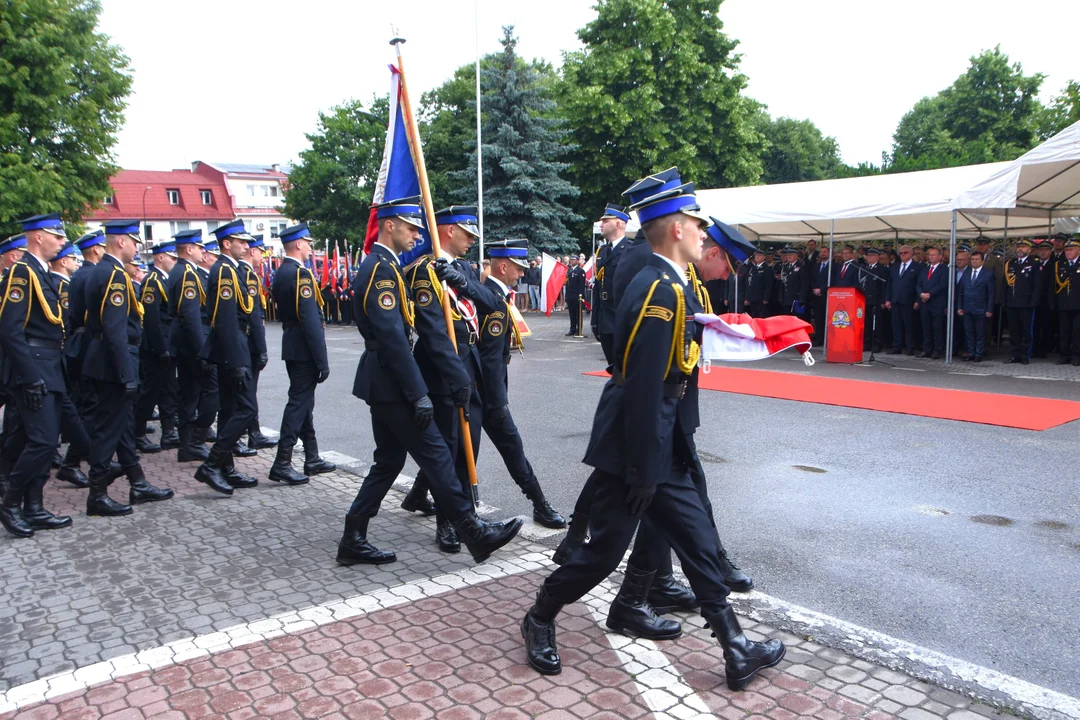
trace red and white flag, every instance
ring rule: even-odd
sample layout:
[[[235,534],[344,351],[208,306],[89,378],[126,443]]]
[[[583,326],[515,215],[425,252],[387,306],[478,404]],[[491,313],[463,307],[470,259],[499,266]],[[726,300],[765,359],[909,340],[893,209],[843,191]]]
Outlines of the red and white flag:
[[[812,325],[794,316],[779,316],[755,319],[746,314],[729,313],[719,316],[712,314],[696,314],[694,320],[704,326],[701,349],[701,357],[706,371],[711,361],[750,361],[764,359],[788,349],[793,349],[802,354],[806,365],[814,365],[814,359],[810,353]]]
[[[560,292],[566,281],[567,273],[567,267],[559,262],[554,258],[543,252],[542,261],[541,303],[546,315],[550,316]]]
[[[595,262],[596,258],[594,254],[586,263],[583,268],[585,273],[586,282],[592,282],[594,274],[595,268]]]

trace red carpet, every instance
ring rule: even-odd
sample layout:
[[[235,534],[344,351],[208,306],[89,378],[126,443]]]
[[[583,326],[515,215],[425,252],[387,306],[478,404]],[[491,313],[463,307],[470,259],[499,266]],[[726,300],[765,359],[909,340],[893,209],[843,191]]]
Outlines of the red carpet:
[[[1080,402],[866,381],[822,377],[764,370],[754,370],[714,366],[708,374],[699,373],[699,385],[703,389],[772,398],[976,423],[1040,431],[1080,419]],[[592,376],[608,377],[606,370],[583,373]]]

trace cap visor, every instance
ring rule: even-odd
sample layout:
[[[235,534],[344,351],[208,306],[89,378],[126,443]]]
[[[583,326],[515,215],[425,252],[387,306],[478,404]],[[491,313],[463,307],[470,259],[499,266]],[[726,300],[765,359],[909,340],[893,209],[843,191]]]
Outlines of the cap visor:
[[[477,225],[470,224],[466,224],[458,223],[457,226],[464,230],[471,235],[475,237],[479,238],[480,234],[479,229]]]
[[[699,207],[691,206],[678,210],[683,214],[699,220],[704,223],[704,227],[709,228],[712,224],[711,219],[702,212]]]
[[[524,269],[528,269],[529,267],[527,260],[519,258],[506,258],[515,264]]]
[[[407,216],[402,215],[398,216],[395,216],[398,220],[419,228],[423,228],[424,227],[422,219],[420,217],[412,216]]]
[[[61,237],[66,237],[66,233],[63,227],[50,227],[41,229],[53,235]]]

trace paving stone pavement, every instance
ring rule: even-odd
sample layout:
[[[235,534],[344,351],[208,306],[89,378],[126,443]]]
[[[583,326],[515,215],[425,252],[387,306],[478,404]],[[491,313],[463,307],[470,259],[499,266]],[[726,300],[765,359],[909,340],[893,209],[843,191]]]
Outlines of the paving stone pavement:
[[[603,630],[603,617],[615,586],[609,583],[563,612],[558,622],[564,673],[544,679],[526,666],[518,624],[547,571],[548,548],[520,540],[479,567],[466,554],[444,555],[433,546],[433,522],[398,510],[400,495],[393,491],[371,528],[374,541],[397,552],[399,562],[379,567],[339,567],[332,560],[344,512],[361,479],[344,471],[321,476],[305,487],[283,487],[262,479],[258,487],[221,498],[191,478],[196,464],[176,464],[174,451],[143,458],[149,480],[178,490],[175,500],[140,507],[126,518],[87,518],[82,508],[86,492],[50,482],[46,506],[74,516],[73,528],[39,533],[32,540],[0,539],[0,692],[0,720],[11,718],[303,718],[640,717],[677,718],[884,718],[974,720],[999,717],[991,707],[748,619],[743,624],[751,638],[780,637],[789,645],[787,658],[741,694],[725,689],[722,652],[697,617],[683,616],[686,632],[680,640],[660,643],[622,638]],[[265,479],[273,451],[236,461],[240,470]],[[112,486],[115,497],[127,490],[122,479]]]

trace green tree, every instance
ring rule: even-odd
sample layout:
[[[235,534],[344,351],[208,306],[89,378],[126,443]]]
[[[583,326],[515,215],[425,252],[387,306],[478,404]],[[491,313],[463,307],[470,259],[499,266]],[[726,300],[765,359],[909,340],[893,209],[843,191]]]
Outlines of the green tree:
[[[352,246],[362,245],[365,236],[370,207],[383,156],[389,108],[387,98],[375,96],[369,104],[353,100],[319,115],[317,130],[306,136],[312,147],[299,153],[300,160],[293,168],[289,180],[290,186],[285,195],[285,215],[296,220],[309,222],[314,237],[325,242],[345,240]]]
[[[773,119],[762,111],[757,120],[757,128],[765,139],[766,144],[761,157],[763,168],[761,182],[768,184],[809,181],[836,178],[844,172],[835,138],[824,136],[819,128],[809,120],[797,120],[786,117]]]
[[[1037,97],[1044,75],[1025,75],[1019,63],[1010,64],[1008,57],[998,47],[971,58],[970,67],[952,85],[933,97],[923,98],[901,120],[894,135],[894,145],[889,171],[924,169],[1015,159],[1036,144],[1041,107]]]
[[[1040,140],[1045,140],[1075,123],[1080,121],[1080,83],[1072,79],[1062,91],[1060,95],[1056,96],[1042,111],[1038,121],[1039,128],[1038,132]]]
[[[757,182],[762,172],[761,155],[764,140],[752,121],[759,104],[742,95],[747,80],[738,70],[737,42],[726,35],[718,15],[721,0],[597,0],[597,17],[577,33],[586,48],[566,55],[562,104],[577,148],[572,153],[571,179],[583,191],[577,207],[591,218],[608,202],[617,202],[630,183],[651,172],[677,164],[684,178],[704,188],[745,185]]]
[[[536,67],[522,62],[516,53],[516,43],[512,26],[507,26],[501,41],[504,49],[490,70],[481,69],[484,203],[485,235],[494,239],[527,237],[533,247],[554,252],[577,251],[580,246],[566,225],[583,220],[561,202],[578,196],[578,189],[560,176],[569,165],[558,160],[567,150],[564,123],[552,115],[555,104]],[[459,203],[474,203],[477,197],[475,140],[471,140],[468,168],[448,173],[459,184],[450,196]]]
[[[112,153],[132,82],[126,55],[95,29],[101,8],[98,0],[4,0],[0,8],[0,237],[17,231],[17,219],[40,212],[62,212],[66,220],[75,222],[110,194],[109,178],[116,172]]]

